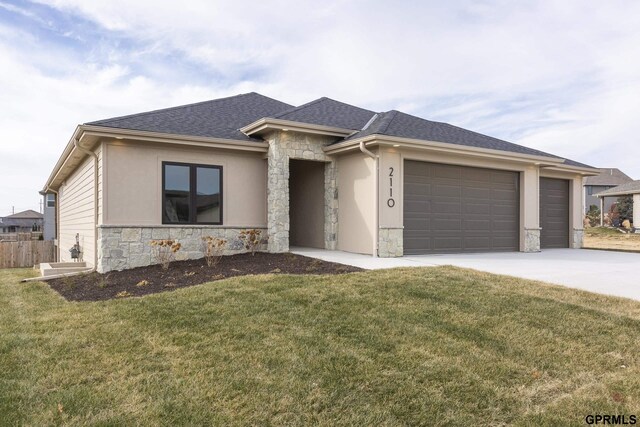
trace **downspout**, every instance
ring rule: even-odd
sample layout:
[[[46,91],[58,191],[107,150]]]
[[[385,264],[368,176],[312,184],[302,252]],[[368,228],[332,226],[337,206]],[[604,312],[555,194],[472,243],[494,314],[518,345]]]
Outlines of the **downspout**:
[[[375,191],[374,202],[374,225],[373,246],[374,250],[372,255],[377,258],[378,254],[378,246],[379,224],[379,157],[375,154],[366,148],[364,141],[360,141],[359,146],[361,152],[365,154],[374,159],[375,181],[374,187]]]
[[[74,142],[75,147],[80,151],[88,155],[93,156],[94,160],[94,240],[94,266],[92,271],[97,269],[98,261],[98,218],[99,214],[98,209],[98,191],[99,187],[98,182],[98,164],[99,162],[97,154],[93,151],[82,148],[79,144],[79,139],[75,136]]]

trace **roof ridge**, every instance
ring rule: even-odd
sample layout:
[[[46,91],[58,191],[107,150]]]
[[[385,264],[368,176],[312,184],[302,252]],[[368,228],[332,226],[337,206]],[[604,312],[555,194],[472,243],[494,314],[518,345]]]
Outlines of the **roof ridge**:
[[[383,133],[386,131],[391,123],[396,117],[399,112],[398,110],[391,110],[387,112],[386,112],[382,118],[381,121],[381,126],[378,130],[378,132]]]
[[[316,99],[296,107],[291,108],[275,115],[274,116],[273,118],[278,118],[290,113],[294,111],[301,110],[321,101],[329,98],[325,97],[321,97],[321,98]]]
[[[87,122],[84,124],[100,124],[104,122],[129,118],[152,115],[189,107],[198,106],[210,103],[238,98],[250,95],[256,95],[286,104],[285,103],[274,98],[271,98],[253,91],[251,92],[225,97],[207,100],[194,103],[185,104],[138,113],[118,116]]]

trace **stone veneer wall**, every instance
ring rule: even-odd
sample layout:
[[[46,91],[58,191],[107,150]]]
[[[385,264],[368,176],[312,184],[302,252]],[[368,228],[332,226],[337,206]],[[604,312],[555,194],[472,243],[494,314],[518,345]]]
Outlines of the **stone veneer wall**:
[[[380,228],[378,234],[378,257],[403,257],[403,228]]]
[[[582,229],[573,229],[572,242],[572,248],[579,249],[583,247],[583,242],[584,230]]]
[[[268,229],[269,239],[268,248],[269,252],[287,252],[289,248],[289,160],[294,159],[326,162],[325,169],[325,221],[324,232],[326,249],[336,249],[338,221],[337,169],[335,160],[325,154],[322,148],[335,140],[335,137],[278,131],[267,135],[265,139],[269,142],[268,163]]]
[[[242,243],[238,238],[240,231],[252,228],[212,228],[204,226],[102,226],[98,230],[98,260],[97,271],[103,273],[115,270],[120,270],[156,264],[150,244],[151,240],[162,240],[171,239],[181,243],[181,248],[176,254],[176,260],[194,259],[203,258],[202,236],[213,236],[226,239],[227,243],[224,255],[246,252]],[[267,229],[259,228],[262,232],[263,243],[258,250],[266,250]]]
[[[524,228],[524,252],[540,252],[540,244],[541,228]]]

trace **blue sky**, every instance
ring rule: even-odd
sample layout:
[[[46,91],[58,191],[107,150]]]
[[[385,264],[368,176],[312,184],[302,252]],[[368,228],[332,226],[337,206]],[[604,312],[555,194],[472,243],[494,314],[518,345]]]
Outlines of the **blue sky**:
[[[601,167],[618,167],[635,178],[640,178],[640,119],[640,2],[624,1],[601,2],[580,0],[550,1],[410,1],[388,2],[354,1],[248,1],[218,2],[207,0],[162,1],[0,0],[0,215],[39,206],[38,194],[77,124],[98,119],[254,91],[297,105],[324,96],[379,111],[397,109],[429,119],[443,121]]]

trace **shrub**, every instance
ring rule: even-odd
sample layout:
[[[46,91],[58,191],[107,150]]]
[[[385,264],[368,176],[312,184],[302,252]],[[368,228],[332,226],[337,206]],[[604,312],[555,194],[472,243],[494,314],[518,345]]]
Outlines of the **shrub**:
[[[153,240],[149,243],[151,244],[154,256],[158,263],[161,264],[163,269],[166,270],[168,269],[170,264],[175,258],[175,254],[180,250],[181,244],[172,240]]]
[[[227,243],[226,239],[210,236],[202,236],[203,246],[203,250],[207,265],[210,267],[212,267],[218,264],[224,252],[225,247]]]
[[[625,196],[623,197],[619,197],[616,204],[618,208],[618,211],[622,220],[626,219],[631,220],[633,217],[633,198],[630,196]]]
[[[261,242],[261,230],[253,229],[244,230],[239,233],[239,239],[243,244],[245,249],[251,252],[252,256],[254,255],[257,249]]]
[[[590,225],[593,227],[597,226],[600,224],[600,220],[601,214],[600,209],[595,205],[591,205],[586,215],[586,216],[589,220]]]

